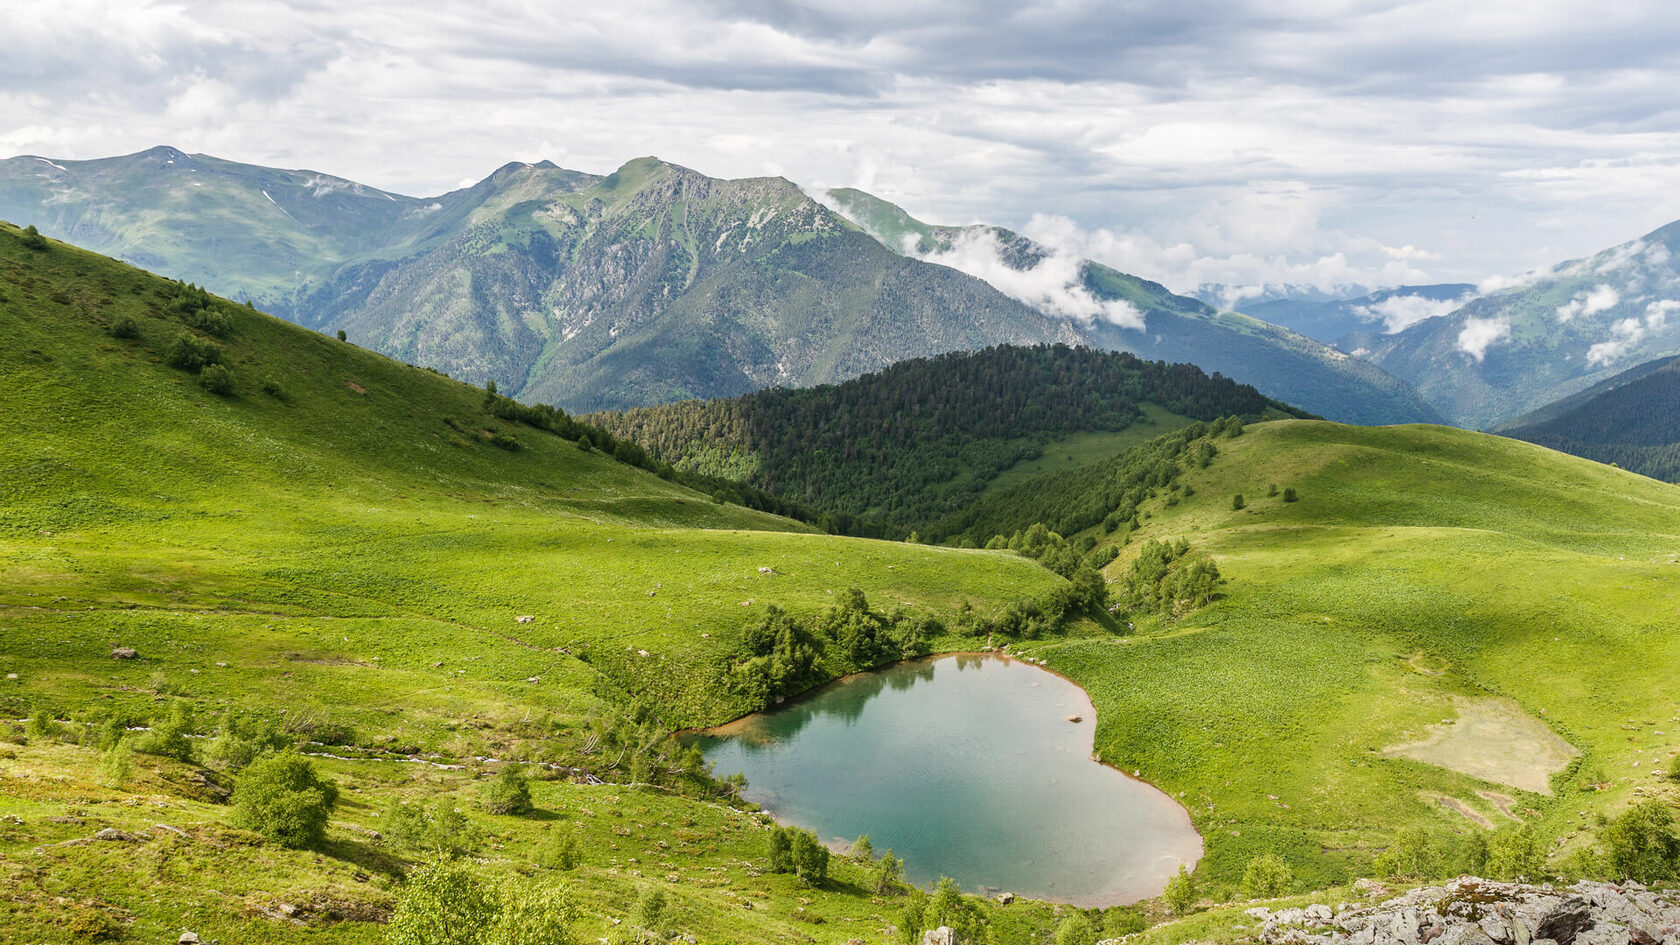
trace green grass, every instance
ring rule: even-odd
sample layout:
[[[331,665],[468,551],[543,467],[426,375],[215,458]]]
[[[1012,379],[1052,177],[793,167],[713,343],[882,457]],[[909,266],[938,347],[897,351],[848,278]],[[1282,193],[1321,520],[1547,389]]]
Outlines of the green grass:
[[[0,746],[0,941],[62,941],[77,917],[116,916],[133,941],[164,939],[188,927],[218,941],[377,940],[368,921],[321,922],[311,931],[271,915],[280,901],[377,916],[413,857],[367,835],[392,797],[447,795],[470,807],[493,757],[607,768],[580,741],[592,713],[616,712],[631,693],[650,699],[668,726],[723,720],[740,709],[716,674],[741,627],[772,603],[810,612],[853,583],[875,604],[945,612],[968,600],[985,610],[1053,587],[1060,579],[1013,555],[831,537],[707,498],[549,435],[488,418],[479,391],[241,308],[223,350],[237,382],[232,397],[212,396],[161,358],[181,325],[161,312],[174,288],[140,272],[58,244],[35,253],[0,231],[0,483],[0,710],[152,716],[185,699],[205,724],[242,708],[350,727],[349,744],[319,763],[347,787],[324,852],[286,852],[233,829],[198,770],[145,758],[128,785],[101,786],[93,750],[43,739]],[[1087,689],[1097,709],[1096,751],[1182,799],[1208,843],[1199,876],[1218,901],[1253,855],[1278,852],[1308,887],[1345,883],[1408,826],[1461,835],[1481,827],[1438,803],[1450,796],[1497,824],[1506,816],[1481,792],[1503,792],[1560,855],[1584,842],[1594,817],[1676,789],[1658,776],[1680,745],[1672,616],[1680,591],[1680,489],[1515,441],[1437,427],[1354,428],[1309,420],[1255,424],[1185,476],[1194,495],[1146,503],[1142,528],[1109,571],[1117,577],[1143,540],[1184,537],[1216,560],[1227,580],[1213,605],[1177,621],[1142,618],[1129,638],[1090,632],[1022,647]],[[821,891],[762,874],[763,828],[738,810],[657,790],[542,780],[534,818],[472,817],[490,835],[479,868],[494,877],[525,873],[541,830],[564,827],[584,836],[585,866],[568,876],[592,939],[653,883],[669,885],[680,929],[708,942],[874,941],[898,905],[866,894],[849,864]],[[1521,792],[1381,752],[1452,716],[1457,698],[1508,697],[1583,752],[1546,795]],[[1241,910],[1223,908],[1152,930],[1149,941],[1235,938]],[[1048,906],[1026,903],[992,910],[999,942],[1032,941],[1054,923]],[[150,835],[144,843],[73,843],[105,825]],[[104,328],[123,314],[139,323],[139,339],[115,340]],[[518,436],[515,452],[490,445],[496,432]],[[112,646],[135,646],[139,660],[111,660]],[[1065,443],[1063,456],[1112,446]]]
[[[1409,825],[1460,835],[1479,828],[1433,799],[1454,796],[1496,823],[1510,823],[1478,790],[1508,794],[1555,850],[1565,852],[1587,839],[1581,829],[1593,813],[1613,813],[1641,794],[1674,795],[1657,774],[1680,746],[1672,668],[1680,663],[1680,643],[1669,630],[1680,589],[1680,489],[1511,440],[1439,427],[1356,428],[1310,420],[1251,425],[1241,438],[1221,441],[1213,465],[1185,473],[1196,494],[1171,506],[1153,499],[1142,529],[1108,572],[1119,575],[1143,540],[1183,537],[1214,557],[1227,581],[1214,605],[1176,622],[1140,619],[1134,638],[1045,644],[1033,650],[1089,691],[1098,710],[1097,749],[1102,757],[1182,797],[1208,842],[1200,874],[1217,886],[1234,884],[1248,858],[1268,851],[1283,854],[1308,885],[1327,885],[1365,874],[1373,855]],[[1453,697],[1508,696],[1584,752],[1579,762],[1553,781],[1556,797],[1526,793],[1413,761],[1381,756],[1378,750],[1419,736],[1426,725],[1454,716]],[[1298,489],[1298,503],[1266,494],[1272,485]],[[1233,512],[1231,496],[1241,492],[1247,508]]]
[[[0,416],[0,677],[0,708],[18,718],[39,705],[64,718],[111,710],[142,719],[186,699],[208,729],[218,716],[243,709],[350,726],[354,753],[387,760],[324,763],[351,787],[337,820],[368,826],[389,797],[412,790],[476,796],[470,775],[402,762],[415,750],[473,766],[476,757],[588,764],[578,734],[592,712],[610,712],[630,694],[649,700],[669,727],[723,721],[742,711],[715,673],[743,626],[773,604],[816,611],[847,585],[861,585],[875,606],[949,613],[966,600],[985,610],[1053,587],[1062,580],[1017,556],[816,535],[798,523],[723,504],[545,433],[496,421],[482,411],[482,392],[240,307],[222,349],[237,382],[232,397],[215,397],[161,358],[182,326],[163,312],[174,287],[137,270],[58,244],[34,253],[0,230]],[[191,925],[227,943],[304,935],[253,904],[322,889],[387,902],[395,854],[340,826],[325,854],[289,853],[227,835],[225,807],[196,800],[185,772],[145,774],[145,790],[100,789],[92,750],[35,741],[0,766],[0,813],[16,813],[23,825],[0,824],[0,871],[29,887],[4,899],[4,942],[61,938],[60,896],[133,918],[134,940],[157,939]],[[635,840],[587,836],[588,866],[572,880],[592,930],[628,910],[640,887],[665,871],[641,864],[689,818],[715,836],[682,867],[728,874],[742,896],[768,893],[767,908],[714,914],[708,896],[678,883],[680,925],[716,941],[844,940],[884,908],[844,881],[804,895],[830,923],[791,926],[787,911],[800,904],[783,878],[754,876],[760,840],[738,815],[706,802],[624,789],[544,782],[538,800],[548,810],[611,805],[595,797],[621,791]],[[93,844],[32,850],[98,829],[43,819],[79,812],[129,828],[162,821],[189,831],[140,846]],[[353,921],[325,928],[332,940],[372,941],[378,930]],[[503,849],[529,843],[534,827],[502,818]],[[115,340],[104,327],[123,314],[139,323],[139,339]],[[487,872],[512,870],[523,853],[494,853]],[[496,431],[519,438],[515,452],[490,445]],[[112,660],[112,647],[134,646],[140,659]]]

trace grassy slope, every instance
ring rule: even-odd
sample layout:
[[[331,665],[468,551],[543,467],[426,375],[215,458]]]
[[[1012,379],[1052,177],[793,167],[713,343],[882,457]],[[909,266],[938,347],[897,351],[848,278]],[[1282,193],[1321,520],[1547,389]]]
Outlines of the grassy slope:
[[[1519,442],[1439,427],[1358,428],[1313,421],[1280,421],[1250,427],[1207,468],[1186,474],[1197,494],[1169,509],[1155,499],[1142,532],[1109,572],[1119,575],[1143,539],[1183,537],[1214,556],[1227,580],[1223,600],[1177,623],[1141,622],[1133,639],[1047,644],[1034,649],[1090,692],[1100,716],[1096,744],[1103,757],[1182,796],[1209,842],[1203,876],[1233,882],[1249,856],[1280,852],[1315,886],[1353,877],[1404,826],[1468,833],[1472,822],[1439,806],[1429,795],[1455,796],[1497,823],[1507,822],[1477,790],[1511,793],[1549,842],[1566,845],[1586,822],[1576,811],[1614,812],[1642,793],[1674,790],[1653,776],[1680,744],[1671,669],[1680,661],[1680,643],[1669,630],[1680,584],[1680,489]],[[1489,694],[1511,697],[1583,751],[1581,762],[1556,782],[1557,798],[1526,794],[1378,752],[1453,714],[1452,697]],[[1297,504],[1265,496],[1270,482],[1299,489]],[[1247,509],[1233,512],[1231,495],[1246,495]]]
[[[34,253],[0,230],[0,416],[0,676],[0,706],[19,714],[38,703],[63,713],[100,705],[148,715],[173,698],[188,698],[202,714],[278,706],[352,725],[363,747],[409,744],[450,757],[567,758],[566,737],[605,693],[633,687],[654,697],[670,723],[722,720],[735,706],[692,668],[708,664],[769,601],[805,611],[825,605],[832,591],[856,582],[878,603],[945,609],[966,598],[987,606],[1044,589],[1060,579],[1017,557],[804,534],[795,523],[724,505],[532,430],[515,431],[526,447],[510,454],[482,442],[487,419],[474,389],[243,309],[224,348],[239,385],[231,399],[212,396],[158,358],[181,326],[157,312],[172,289],[158,278],[58,244]],[[335,828],[330,856],[286,853],[225,836],[226,808],[193,801],[183,771],[149,761],[129,791],[95,787],[92,750],[35,742],[1,765],[0,808],[24,821],[0,826],[0,870],[11,880],[0,940],[57,939],[67,918],[60,895],[134,918],[133,936],[156,939],[186,924],[228,942],[303,937],[303,930],[251,915],[259,904],[327,885],[377,903],[390,857],[350,828]],[[589,837],[586,867],[571,877],[594,925],[627,909],[642,881],[628,871],[681,852],[685,878],[673,886],[685,927],[708,940],[787,941],[794,886],[742,865],[760,855],[762,837],[719,808],[624,789],[542,784],[540,802]],[[341,820],[369,826],[393,793],[452,792],[473,799],[472,773],[388,761],[326,762],[350,787]],[[116,824],[134,828],[158,821],[185,828],[194,840],[161,839],[120,857],[104,844],[30,850]],[[505,840],[490,850],[492,872],[525,860],[539,822],[480,817]],[[724,869],[741,894],[768,894],[758,911],[716,909],[693,882]],[[868,918],[884,908],[846,887],[806,895],[826,914]],[[140,323],[140,340],[116,341],[102,327],[124,313]],[[604,840],[611,803],[640,827]],[[365,941],[375,932],[355,923],[332,927],[330,937]],[[261,393],[262,377],[274,377],[291,402]],[[141,660],[111,661],[115,645],[137,647]],[[819,938],[847,938],[845,926],[813,927]],[[684,818],[704,838],[677,844]],[[82,824],[46,821],[79,813]]]

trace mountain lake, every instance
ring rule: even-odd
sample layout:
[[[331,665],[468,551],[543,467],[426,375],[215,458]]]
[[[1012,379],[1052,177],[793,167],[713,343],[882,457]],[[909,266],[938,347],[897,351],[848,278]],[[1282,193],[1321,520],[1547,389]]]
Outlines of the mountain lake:
[[[958,654],[911,661],[843,678],[788,703],[717,728],[682,736],[701,750],[719,776],[743,771],[749,781],[745,796],[782,822],[812,830],[833,849],[845,850],[858,835],[868,834],[877,853],[890,849],[905,861],[906,880],[925,886],[943,875],[957,880],[967,892],[995,895],[1002,892],[1090,907],[1129,903],[1158,894],[1182,863],[1193,867],[1204,849],[1185,809],[1167,794],[1093,759],[1095,711],[1082,688],[1032,664],[994,655]]]

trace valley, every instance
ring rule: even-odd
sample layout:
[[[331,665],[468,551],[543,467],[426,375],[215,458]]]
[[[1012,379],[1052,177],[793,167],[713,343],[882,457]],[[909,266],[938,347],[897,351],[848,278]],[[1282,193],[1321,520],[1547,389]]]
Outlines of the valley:
[[[1676,487],[1521,441],[1435,425],[1353,426],[1329,421],[1201,369],[1066,346],[1002,347],[905,363],[840,384],[582,417],[528,405],[9,225],[0,229],[5,504],[0,505],[0,704],[10,713],[0,772],[0,868],[8,878],[0,918],[16,940],[159,938],[187,929],[213,941],[384,941],[429,867],[458,869],[515,903],[564,888],[570,930],[593,939],[683,935],[714,942],[853,941],[953,926],[996,943],[1040,943],[1077,919],[1146,942],[1239,941],[1247,899],[1334,902],[1362,878],[1421,883],[1461,871],[1574,879],[1606,876],[1626,812],[1675,802],[1680,709],[1667,679],[1680,654],[1668,625],[1680,588],[1680,495]],[[1094,758],[1159,790],[1201,836],[1195,870],[1110,896],[965,897],[918,858],[895,867],[832,836],[817,875],[776,861],[788,830],[752,804],[753,790],[671,733],[736,720],[858,671],[991,646],[1066,678],[1090,698]],[[247,820],[239,786],[256,777],[265,746],[296,748],[337,795],[318,842],[288,845]],[[981,818],[1028,817],[1057,801],[1019,797]],[[1257,887],[1258,863],[1286,879]],[[893,418],[926,416],[890,437]]]

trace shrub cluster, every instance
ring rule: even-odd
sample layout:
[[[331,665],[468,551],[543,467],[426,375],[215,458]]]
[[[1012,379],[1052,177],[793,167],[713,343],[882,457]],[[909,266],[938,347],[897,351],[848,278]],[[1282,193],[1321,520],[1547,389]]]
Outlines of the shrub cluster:
[[[1215,595],[1221,578],[1217,566],[1204,555],[1192,554],[1190,543],[1183,538],[1173,542],[1148,541],[1142,546],[1138,557],[1116,585],[1116,608],[1132,614],[1158,613],[1174,617],[1182,616],[1210,602]]]
[[[769,861],[770,871],[776,873],[792,873],[809,886],[818,886],[827,880],[830,853],[813,832],[794,827],[775,826],[769,835]]]
[[[338,789],[334,782],[317,775],[309,761],[296,753],[267,754],[251,764],[237,781],[233,794],[234,824],[259,832],[289,848],[318,848],[324,844],[328,820],[338,798]]]
[[[746,628],[729,669],[729,689],[760,709],[778,697],[795,694],[834,677],[915,656],[926,655],[928,637],[941,634],[944,628],[931,617],[914,617],[899,610],[883,614],[871,610],[863,592],[854,586],[838,594],[833,605],[814,617],[797,617],[772,604],[762,620]]]
[[[181,331],[165,354],[165,361],[172,366],[186,371],[198,371],[210,364],[219,364],[222,358],[222,350],[219,345],[200,337],[189,331]]]
[[[380,820],[380,832],[385,841],[398,848],[420,852],[437,859],[455,858],[475,852],[483,842],[479,833],[462,811],[456,808],[448,798],[438,798],[429,805],[419,801],[392,800]]]
[[[524,880],[494,886],[484,883],[465,866],[454,862],[442,862],[425,868],[404,884],[384,937],[393,945],[573,945],[578,942],[572,930],[578,916],[564,885]]]
[[[486,810],[493,814],[512,815],[521,815],[530,813],[534,810],[529,787],[524,771],[520,765],[506,764],[485,787],[483,793],[483,803]]]

